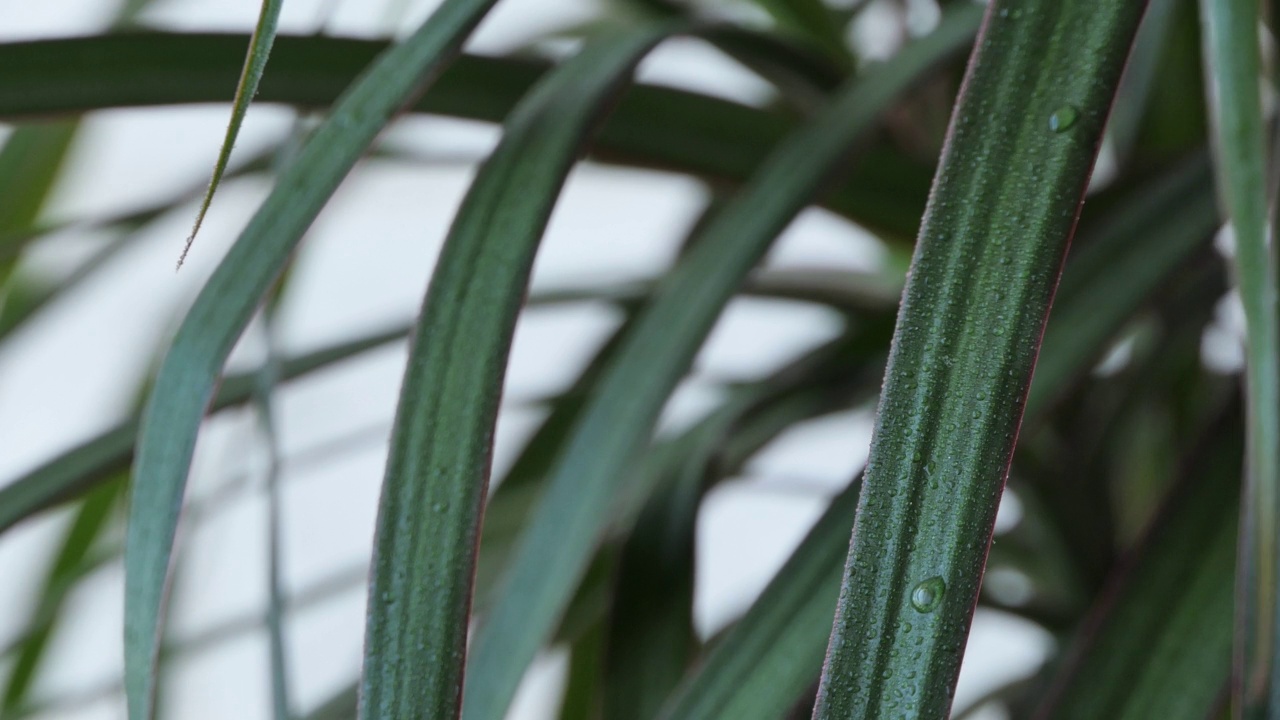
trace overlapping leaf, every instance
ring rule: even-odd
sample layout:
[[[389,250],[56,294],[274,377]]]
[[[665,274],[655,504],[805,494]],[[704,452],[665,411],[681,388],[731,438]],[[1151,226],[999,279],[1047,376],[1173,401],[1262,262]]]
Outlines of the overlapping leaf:
[[[0,119],[13,120],[104,108],[229,101],[242,60],[245,36],[154,33],[121,38],[105,37],[0,44]],[[794,118],[703,95],[641,84],[625,95],[601,132],[593,152],[600,158],[697,174],[718,180],[743,181],[796,124]],[[282,102],[305,108],[329,107],[341,91],[387,46],[383,42],[328,38],[280,36],[273,47],[271,68],[260,84],[257,102]],[[927,191],[930,168],[911,161],[888,145],[880,144],[868,151],[863,162],[853,169],[843,186],[814,199],[857,219],[862,225],[900,237],[914,235]],[[548,66],[538,61],[464,56],[450,66],[411,109],[499,123]],[[969,24],[954,42],[961,44],[970,40],[977,24]]]
[[[432,281],[413,344],[400,400],[379,513],[361,695],[361,716],[368,718],[451,718],[458,714],[481,514],[486,495],[492,437],[509,346],[538,243],[562,185],[605,101],[629,78],[631,68],[672,29],[661,26],[599,39],[535,87],[507,121],[503,140],[479,172],[455,220]]]
[[[889,718],[906,714],[934,717],[948,714],[994,523],[1048,309],[1093,164],[1107,112],[1143,9],[1138,2],[995,1],[988,6],[988,18],[971,59],[921,232],[896,331],[815,715],[816,720]]]
[[[351,167],[429,72],[439,69],[454,53],[494,0],[451,0],[438,8],[416,33],[384,53],[340,101],[296,159],[204,287],[168,350],[143,416],[136,461],[126,555],[125,664],[131,719],[148,720],[153,716],[156,660],[169,564],[189,467],[201,418],[210,400],[222,365],[271,283],[279,276],[298,241]]]
[[[495,604],[481,623],[474,640],[463,707],[466,720],[496,720],[502,716],[525,669],[564,611],[577,579],[584,573],[616,497],[621,479],[647,440],[665,400],[687,368],[720,311],[777,234],[809,202],[861,134],[870,129],[881,110],[939,60],[964,46],[979,11],[967,6],[935,33],[904,51],[893,64],[841,91],[826,110],[786,141],[693,243],[686,261],[667,276],[619,349],[618,362],[606,372],[595,395],[589,400],[574,435],[551,474],[544,497],[518,544]]]

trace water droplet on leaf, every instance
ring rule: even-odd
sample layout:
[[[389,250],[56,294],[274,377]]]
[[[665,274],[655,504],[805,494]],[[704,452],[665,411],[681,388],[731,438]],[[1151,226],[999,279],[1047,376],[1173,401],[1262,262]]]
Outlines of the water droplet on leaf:
[[[1056,110],[1050,115],[1049,122],[1049,128],[1052,132],[1059,133],[1064,132],[1073,126],[1078,118],[1079,114],[1078,110],[1074,107],[1069,105],[1064,105]]]
[[[940,605],[945,589],[945,583],[942,577],[936,576],[922,582],[915,587],[911,595],[911,604],[918,611],[922,613],[932,612]]]

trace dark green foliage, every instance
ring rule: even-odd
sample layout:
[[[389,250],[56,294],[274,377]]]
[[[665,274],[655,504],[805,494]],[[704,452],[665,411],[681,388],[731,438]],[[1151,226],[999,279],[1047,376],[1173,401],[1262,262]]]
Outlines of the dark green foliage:
[[[560,31],[564,54],[461,52],[496,0],[449,0],[402,41],[275,34],[280,2],[265,2],[257,36],[147,30],[144,0],[102,34],[0,43],[0,121],[15,125],[0,149],[0,355],[46,327],[62,299],[90,289],[101,268],[123,260],[141,230],[197,202],[202,219],[221,180],[275,175],[275,185],[156,358],[141,410],[0,484],[0,536],[34,519],[63,523],[37,577],[13,578],[34,600],[0,657],[0,716],[41,717],[76,698],[43,697],[40,685],[78,589],[101,567],[125,569],[125,676],[95,697],[127,695],[131,720],[152,720],[167,663],[253,631],[271,638],[277,719],[290,716],[288,620],[307,603],[367,579],[350,572],[288,597],[275,566],[269,608],[182,644],[164,639],[167,583],[193,570],[174,549],[195,445],[204,419],[251,407],[268,416],[290,384],[407,338],[410,349],[382,483],[361,674],[306,716],[318,720],[502,720],[535,655],[565,649],[568,667],[556,712],[565,720],[722,720],[946,718],[975,610],[1015,614],[1055,638],[1044,665],[1026,668],[956,716],[996,703],[1016,718],[1280,718],[1280,477],[1280,334],[1270,202],[1279,176],[1259,29],[1274,30],[1276,4],[1245,0],[1009,0],[940,2],[936,26],[917,3],[804,0],[612,0],[588,23]],[[412,171],[438,160],[375,138],[405,112],[500,126],[502,138],[477,167],[413,326],[372,329],[309,353],[270,358],[260,370],[224,375],[227,358],[251,321],[289,295],[296,247],[346,175],[362,158]],[[869,464],[839,491],[760,596],[720,634],[701,638],[694,625],[699,529],[711,496],[737,481],[764,447],[809,419],[878,406]],[[529,294],[532,263],[569,172],[580,160],[694,178],[712,198],[665,272],[624,282],[591,277]],[[233,102],[216,175],[96,217],[49,217],[49,200],[85,138],[80,118],[100,110]],[[609,305],[620,321],[571,383],[533,403],[544,415],[489,493],[493,439],[515,323],[526,308]],[[712,378],[718,397],[704,416],[675,432],[657,432],[658,421],[728,304],[742,297],[821,308],[838,321],[830,337],[748,380]],[[631,79],[636,64],[671,34],[693,36],[767,83],[773,93],[757,105]],[[864,270],[763,267],[773,242],[808,207],[864,229],[883,260]],[[315,115],[253,157],[231,150],[251,99]],[[1210,368],[1203,359],[1230,343],[1219,301],[1238,288],[1247,324],[1243,372]],[[884,61],[872,61],[852,30],[877,14],[905,41]],[[59,238],[84,231],[107,238],[54,273],[28,261],[60,253]],[[1006,482],[1022,511],[1016,525],[992,537]],[[1235,252],[1222,253],[1211,240],[1230,221]]]

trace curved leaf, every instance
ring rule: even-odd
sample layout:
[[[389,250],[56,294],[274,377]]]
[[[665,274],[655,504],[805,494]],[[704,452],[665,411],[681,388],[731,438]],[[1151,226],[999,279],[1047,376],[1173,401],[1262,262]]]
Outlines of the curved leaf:
[[[245,36],[147,33],[142,34],[0,44],[0,119],[15,120],[104,108],[229,101],[245,42]],[[642,84],[625,94],[596,141],[594,155],[605,160],[693,173],[715,179],[744,181],[796,124],[794,118],[703,95]],[[379,41],[279,36],[274,45],[270,70],[261,81],[257,102],[283,102],[305,108],[325,108],[387,44]],[[868,149],[866,167],[856,167],[843,185],[824,192],[818,200],[870,228],[899,236],[914,236],[928,188],[930,168],[913,163],[884,143]],[[466,56],[455,61],[411,109],[499,123],[548,66],[542,61]],[[959,46],[970,43],[977,24],[969,24],[955,41]]]
[[[182,265],[200,228],[224,173],[237,137],[250,103],[255,96],[275,39],[280,11],[283,6],[283,0],[263,0],[256,27],[250,39],[247,54],[239,81],[236,85],[231,118],[213,170],[212,177],[201,201],[191,233],[178,260],[178,268]]]
[[[450,0],[436,10],[412,36],[387,51],[342,99],[280,178],[275,188],[208,281],[178,331],[161,366],[143,416],[138,447],[126,547],[125,668],[131,720],[150,720],[154,712],[155,668],[169,565],[183,496],[199,425],[227,356],[271,284],[276,280],[308,226],[369,144],[429,74],[450,58],[495,0]]]
[[[459,211],[434,274],[414,340],[400,400],[383,489],[375,546],[360,702],[362,718],[450,718],[458,715],[480,519],[486,494],[489,459],[507,354],[537,247],[559,191],[605,101],[628,79],[633,66],[673,28],[660,27],[600,38],[548,76],[516,108],[506,125],[502,141],[478,174]]]
[[[1048,308],[1088,182],[1108,109],[1144,7],[1129,0],[997,0],[991,3],[961,91],[904,293],[814,719],[874,719],[902,716],[944,717],[949,711],[960,662]]]
[[[872,128],[883,109],[939,60],[964,47],[979,10],[964,6],[956,17],[944,21],[939,31],[907,48],[888,66],[839,92],[829,107],[787,140],[692,244],[686,259],[667,276],[619,349],[618,360],[605,373],[597,392],[589,400],[574,435],[548,480],[546,494],[520,539],[492,610],[481,621],[474,639],[463,708],[466,720],[501,720],[520,679],[541,644],[548,639],[591,558],[629,467],[644,447],[667,397],[685,372],[720,311],[777,235],[811,199],[862,134]]]

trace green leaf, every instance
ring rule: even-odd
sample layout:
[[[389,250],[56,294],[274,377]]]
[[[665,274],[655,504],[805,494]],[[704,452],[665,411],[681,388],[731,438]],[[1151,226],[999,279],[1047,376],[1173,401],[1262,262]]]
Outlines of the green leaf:
[[[63,121],[43,125],[18,127],[6,138],[0,152],[0,198],[5,198],[0,204],[0,318],[8,314],[9,296],[13,289],[14,271],[26,242],[22,236],[34,223],[48,198],[61,171],[79,129],[79,122]]]
[[[1168,44],[1178,4],[1175,0],[1151,0],[1143,19],[1118,91],[1114,109],[1108,122],[1107,133],[1113,150],[1121,162],[1128,158],[1136,142],[1142,120],[1148,109],[1148,102]]]
[[[1205,142],[1208,132],[1208,109],[1205,103],[1188,103],[1188,97],[1204,98],[1207,85],[1202,59],[1202,30],[1196,2],[1178,1],[1171,8],[1165,42],[1147,99],[1147,108],[1135,133],[1132,159],[1135,165],[1176,157]]]
[[[948,713],[995,520],[1051,298],[1086,187],[1107,113],[1144,7],[1128,0],[995,0],[971,58],[913,260],[892,349],[814,719],[872,719],[912,715],[940,718]]]
[[[250,39],[247,54],[239,81],[236,86],[231,118],[215,164],[211,180],[200,204],[194,224],[177,264],[181,267],[199,230],[225,171],[234,145],[248,108],[256,93],[276,36],[279,16],[284,0],[262,0],[262,5],[255,29]]]
[[[667,463],[667,475],[638,517],[634,528],[623,545],[608,627],[608,643],[605,662],[604,717],[620,720],[649,720],[656,717],[663,702],[682,677],[698,643],[693,624],[695,525],[703,493],[712,476],[715,456],[748,409],[759,404],[759,396],[769,386],[758,386],[740,391],[720,409],[680,439],[674,459]]]
[[[605,663],[604,716],[621,720],[648,720],[654,717],[665,696],[676,686],[692,658],[698,642],[693,626],[694,556],[695,523],[703,488],[706,458],[690,457],[685,459],[678,476],[650,500],[622,551],[614,594]]]
[[[609,540],[620,539],[634,526],[645,504],[689,457],[714,455],[714,470],[707,483],[713,483],[740,473],[751,455],[797,422],[848,407],[867,398],[883,374],[883,350],[892,329],[892,316],[884,313],[864,318],[853,332],[805,354],[761,380],[725,387],[726,401],[707,417],[680,435],[653,443],[629,476],[609,522]],[[599,366],[612,352],[607,344],[576,389],[560,401],[513,468],[506,482],[518,481],[518,485],[501,485],[488,503],[481,545],[480,568],[504,562],[544,486],[549,462],[566,443],[584,394],[589,393]],[[576,640],[578,630],[603,617],[608,597],[594,604],[592,598],[610,594],[603,587],[614,575],[600,556],[614,554],[612,541],[599,551],[555,635],[555,641]],[[477,594],[483,599],[494,582],[491,572],[477,575]],[[478,602],[476,612],[482,615],[486,607]],[[523,464],[524,473],[514,472]]]
[[[159,371],[143,417],[138,446],[126,549],[125,655],[126,684],[131,720],[150,720],[154,713],[155,669],[169,565],[187,477],[199,426],[227,356],[271,284],[277,279],[307,228],[368,146],[429,74],[449,60],[495,0],[452,0],[439,7],[412,36],[386,51],[346,94],[279,179],[276,186],[202,290],[174,338]]]
[[[507,353],[538,243],[562,185],[601,110],[646,52],[674,29],[664,26],[601,38],[544,79],[513,112],[506,125],[502,141],[477,176],[460,209],[436,269],[416,332],[402,391],[382,495],[375,547],[361,696],[362,718],[450,718],[458,715],[480,518],[486,493],[491,444]]]
[[[36,616],[28,622],[28,629],[8,677],[0,704],[0,711],[7,715],[16,711],[27,703],[29,691],[52,634],[54,618],[78,579],[95,565],[90,561],[95,542],[122,498],[124,485],[123,478],[117,477],[115,481],[100,486],[83,501],[65,532],[60,546],[41,588],[36,605]]]
[[[603,623],[597,622],[571,644],[568,674],[559,714],[559,720],[595,720],[600,717],[600,687],[603,676],[605,641]]]
[[[1227,683],[1231,667],[1233,581],[1242,449],[1240,424],[1218,417],[1218,431],[1194,453],[1183,481],[1130,559],[1099,596],[1099,602],[1073,639],[1036,716],[1052,720],[1111,718],[1129,720],[1204,719]]]
[[[848,544],[850,519],[856,510],[862,483],[858,476],[835,499],[745,615],[714,648],[695,673],[685,680],[664,708],[661,717],[667,720],[708,720],[712,718],[771,719],[781,717],[819,673],[840,585],[840,569]]]
[[[43,125],[34,125],[17,128],[6,138],[0,153],[0,195],[6,199],[0,207],[0,237],[32,226],[50,193],[80,126],[75,122],[62,121]],[[5,260],[11,259],[15,253],[14,243],[7,242],[0,249]]]
[[[784,142],[752,179],[692,244],[686,260],[669,274],[641,315],[585,409],[572,441],[553,469],[544,497],[519,542],[493,608],[480,622],[473,644],[464,702],[466,720],[500,720],[520,679],[541,644],[549,638],[599,540],[628,468],[644,447],[667,397],[684,373],[726,302],[780,231],[811,200],[860,136],[872,127],[882,110],[937,62],[963,47],[980,10],[967,6],[932,35],[911,46],[875,74],[842,90],[827,109]]]
[[[837,499],[748,613],[708,655],[668,703],[663,718],[708,718],[773,720],[796,699],[818,673],[830,630],[836,590],[828,594],[812,588],[838,587],[857,498],[856,488],[850,499]],[[1166,242],[1167,227],[1154,219],[1176,213],[1180,204],[1201,205],[1213,190],[1204,184],[1203,161],[1193,161],[1171,181],[1158,177],[1122,197],[1113,210],[1100,218],[1080,240],[1083,252],[1069,260],[1061,286],[1066,289],[1046,330],[1041,366],[1056,368],[1035,380],[1044,391],[1030,395],[1025,422],[1039,425],[1055,398],[1088,369],[1129,316],[1161,286],[1169,283],[1178,258],[1187,254],[1183,242]],[[786,287],[788,294],[847,308],[842,297],[851,293],[812,293],[841,276],[807,273],[792,279],[786,273],[768,272],[754,277],[750,288]],[[1126,258],[1130,247],[1144,248],[1148,261],[1165,270],[1161,275],[1137,272],[1124,261],[1109,266],[1100,259]],[[873,331],[866,340],[867,347],[884,347],[881,331]],[[851,292],[856,304],[877,293]],[[1107,297],[1107,303],[1094,305],[1094,297]],[[1113,328],[1110,334],[1098,333],[1096,328]],[[745,428],[734,437],[750,436]],[[756,648],[771,648],[776,655]]]
[[[1246,323],[1246,482],[1243,505],[1247,510],[1241,528],[1237,625],[1239,678],[1232,695],[1243,718],[1274,717],[1280,712],[1280,494],[1280,312],[1277,308],[1277,260],[1268,223],[1268,192],[1266,184],[1266,142],[1259,85],[1262,68],[1258,38],[1259,6],[1257,0],[1201,2],[1210,101],[1216,142],[1220,193],[1235,237],[1234,267]]]
[[[0,487],[0,534],[27,518],[83,494],[110,480],[113,474],[127,469],[132,461],[139,428],[139,420],[131,418],[100,434],[77,445]],[[282,361],[281,380],[295,379],[406,337],[410,329],[402,327],[372,333],[365,337],[341,343]],[[253,386],[253,374],[229,376],[225,378],[209,409],[216,411],[243,404],[250,399]]]
[[[245,36],[148,33],[144,34],[0,44],[0,119],[14,120],[106,108],[229,101],[242,56]],[[703,95],[640,84],[625,95],[599,135],[593,155],[601,160],[694,173],[714,179],[741,181],[748,177],[780,140],[797,125],[794,118]],[[272,51],[271,72],[263,76],[256,102],[286,103],[304,108],[324,108],[387,45],[383,42],[319,37],[278,37]],[[878,143],[867,151],[865,166],[855,169],[843,185],[827,189],[818,200],[869,228],[900,236],[914,235],[928,189],[929,169],[912,163],[887,145]],[[548,65],[538,61],[464,56],[455,61],[411,109],[499,123]],[[971,22],[951,42],[967,47],[977,25]]]
[[[852,58],[849,50],[845,45],[839,27],[834,21],[835,13],[820,0],[750,0],[770,15],[784,32],[805,39],[823,50],[829,57],[845,66],[852,66]]]

